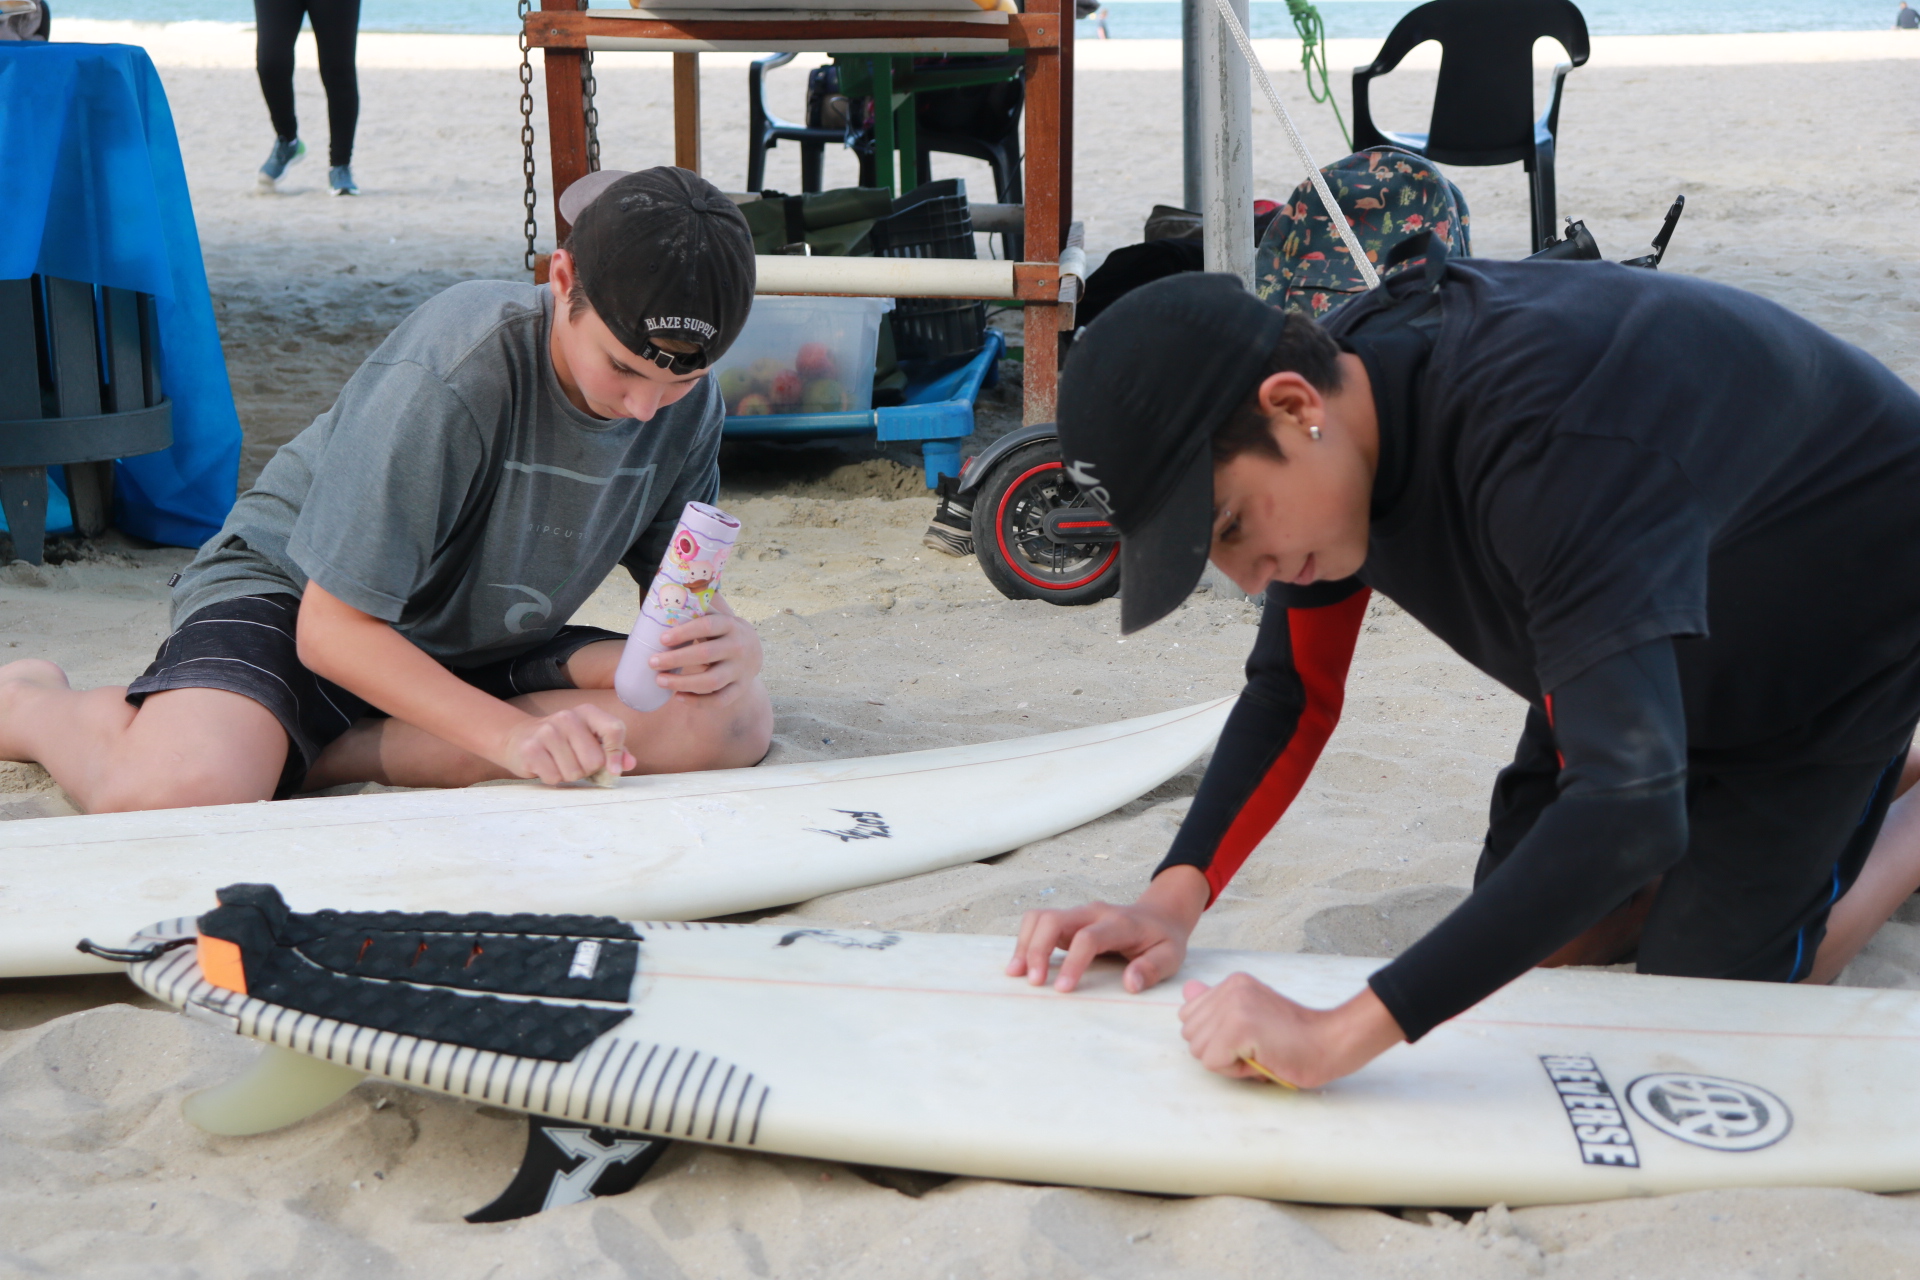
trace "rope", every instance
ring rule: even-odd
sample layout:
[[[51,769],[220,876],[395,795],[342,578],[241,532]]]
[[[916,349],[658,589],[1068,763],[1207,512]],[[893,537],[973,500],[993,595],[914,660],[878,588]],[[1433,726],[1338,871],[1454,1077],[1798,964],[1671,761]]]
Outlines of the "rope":
[[[1302,43],[1301,63],[1311,100],[1329,105],[1335,116],[1343,141],[1351,149],[1351,137],[1329,82],[1324,22],[1314,5],[1305,0],[1287,0],[1291,18]]]
[[[1349,221],[1339,206],[1269,78],[1255,56],[1247,35],[1227,0],[1214,0],[1215,7],[1246,61],[1255,80],[1259,83],[1283,125],[1294,150],[1305,167],[1324,208],[1370,289],[1378,286],[1380,278],[1360,245]]]

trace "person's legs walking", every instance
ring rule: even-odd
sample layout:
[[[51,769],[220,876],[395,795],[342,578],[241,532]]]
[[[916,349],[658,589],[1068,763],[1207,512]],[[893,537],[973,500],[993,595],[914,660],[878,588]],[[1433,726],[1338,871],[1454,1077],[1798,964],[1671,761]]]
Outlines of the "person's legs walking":
[[[269,189],[284,173],[288,165],[304,154],[304,145],[299,142],[293,82],[296,43],[304,13],[304,0],[254,0],[256,23],[256,71],[277,138],[266,163],[260,169],[262,189]]]
[[[330,186],[335,195],[348,195],[357,193],[350,169],[359,109],[356,63],[357,31],[360,14],[360,0],[306,0],[318,52],[319,70],[328,101]]]

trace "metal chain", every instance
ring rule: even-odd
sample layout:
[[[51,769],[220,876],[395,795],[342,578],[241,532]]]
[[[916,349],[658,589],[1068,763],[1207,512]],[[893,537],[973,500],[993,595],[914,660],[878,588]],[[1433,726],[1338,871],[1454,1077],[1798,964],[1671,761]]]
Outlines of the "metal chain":
[[[582,58],[582,76],[587,149],[587,166],[589,172],[597,172],[600,168],[600,146],[597,133],[598,115],[595,100],[597,85],[594,73],[594,54],[590,51],[585,51]],[[589,0],[578,0],[578,8],[583,11],[589,8]]]
[[[535,135],[532,122],[533,105],[530,51],[526,28],[532,0],[518,0],[518,11],[521,22],[518,39],[521,56],[519,76],[521,86],[520,111],[522,118],[521,139],[523,147],[523,169],[525,188],[523,196],[525,248],[524,266],[531,274],[536,268],[537,207],[536,172],[534,153]]]
[[[597,133],[598,115],[595,100],[597,85],[593,68],[594,55],[588,51],[583,57],[583,91],[585,111],[588,168],[589,172],[597,172],[600,168],[600,144]]]

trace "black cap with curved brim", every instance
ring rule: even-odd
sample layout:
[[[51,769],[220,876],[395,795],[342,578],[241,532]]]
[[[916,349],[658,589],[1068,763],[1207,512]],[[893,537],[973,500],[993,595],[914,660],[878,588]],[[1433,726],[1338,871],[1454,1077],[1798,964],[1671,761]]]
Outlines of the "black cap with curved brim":
[[[578,187],[585,201],[577,207],[567,245],[592,308],[626,349],[640,354],[655,339],[690,342],[701,350],[709,367],[731,346],[750,314],[756,282],[756,262],[750,229],[736,204],[718,188],[688,170],[663,165],[607,179],[598,174],[570,186],[560,201],[565,208]]]
[[[633,171],[611,170],[595,170],[572,182],[559,196],[556,202],[557,213],[570,225],[577,223],[581,214],[588,205],[616,181],[629,175]]]
[[[1252,393],[1285,325],[1285,313],[1256,299],[1232,275],[1185,273],[1141,286],[1114,303],[1074,343],[1059,386],[1057,425],[1067,473],[1121,532],[1121,631],[1129,635],[1160,620],[1192,593],[1207,563],[1213,525],[1211,433]]]

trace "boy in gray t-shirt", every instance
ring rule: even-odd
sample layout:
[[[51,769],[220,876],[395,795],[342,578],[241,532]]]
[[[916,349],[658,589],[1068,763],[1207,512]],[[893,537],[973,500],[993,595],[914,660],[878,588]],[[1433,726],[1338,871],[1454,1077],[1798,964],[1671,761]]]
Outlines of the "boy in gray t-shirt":
[[[129,687],[74,691],[54,664],[29,659],[0,668],[0,758],[39,761],[88,812],[251,801],[350,782],[451,787],[502,776],[573,782],[601,770],[656,772],[753,765],[766,751],[772,726],[756,632],[726,609],[669,631],[657,681],[677,695],[652,714],[625,708],[611,690],[624,636],[563,623],[618,563],[647,586],[686,501],[716,498],[722,405],[705,372],[741,331],[756,281],[746,220],[722,192],[687,171],[664,167],[624,176],[592,200],[553,259],[549,287],[473,281],[442,292],[403,322],[349,380],[333,407],[281,450],[174,584],[173,631],[146,672]]]

